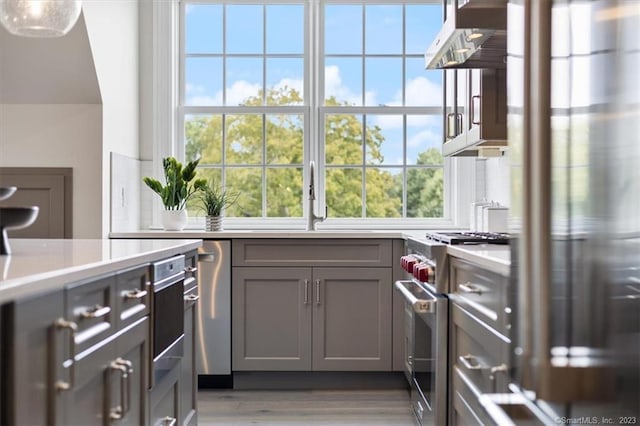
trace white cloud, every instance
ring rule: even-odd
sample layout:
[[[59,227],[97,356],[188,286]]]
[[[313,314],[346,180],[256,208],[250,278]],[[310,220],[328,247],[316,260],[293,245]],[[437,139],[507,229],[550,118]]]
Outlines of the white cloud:
[[[442,104],[443,90],[442,86],[434,83],[423,77],[418,77],[407,82],[406,95],[406,106],[439,106]],[[401,93],[396,93],[397,98]]]
[[[442,135],[433,131],[430,129],[426,129],[419,132],[414,135],[407,140],[407,146],[411,147],[438,146],[441,141]]]
[[[351,105],[361,105],[362,101],[361,94],[352,92],[350,88],[343,84],[340,74],[340,70],[338,66],[333,65],[325,67],[325,92],[327,97],[335,96],[338,101],[346,102]],[[365,95],[367,105],[377,105],[375,93],[371,92],[367,92]]]

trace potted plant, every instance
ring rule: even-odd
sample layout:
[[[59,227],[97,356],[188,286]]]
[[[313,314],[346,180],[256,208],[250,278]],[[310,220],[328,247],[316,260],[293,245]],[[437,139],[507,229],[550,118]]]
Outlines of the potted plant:
[[[163,226],[165,230],[181,230],[186,226],[187,218],[186,202],[195,194],[203,190],[207,185],[206,179],[195,179],[196,173],[196,167],[199,162],[199,159],[189,162],[184,166],[173,157],[167,157],[162,159],[163,163],[165,185],[156,179],[149,177],[143,177],[144,183],[160,196],[164,207],[161,216]]]
[[[206,215],[205,222],[205,231],[218,231],[222,230],[222,218],[224,208],[235,203],[239,195],[236,193],[231,193],[221,188],[214,179],[210,179],[199,195],[200,206],[204,211]]]

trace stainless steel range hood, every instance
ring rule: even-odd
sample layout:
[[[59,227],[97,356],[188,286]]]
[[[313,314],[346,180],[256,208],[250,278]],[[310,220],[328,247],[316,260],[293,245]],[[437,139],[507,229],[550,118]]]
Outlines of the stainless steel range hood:
[[[442,28],[425,53],[425,63],[427,69],[459,68],[504,68],[506,53],[506,25],[507,21],[506,0],[454,0],[452,4],[445,4],[445,20]]]

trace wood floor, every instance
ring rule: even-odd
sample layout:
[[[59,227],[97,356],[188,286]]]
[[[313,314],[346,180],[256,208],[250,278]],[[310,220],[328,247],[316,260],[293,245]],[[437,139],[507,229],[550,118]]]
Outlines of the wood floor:
[[[411,426],[413,422],[409,401],[409,393],[405,390],[314,390],[286,391],[200,390],[198,394],[198,425],[294,425],[299,426],[314,425],[363,425]]]

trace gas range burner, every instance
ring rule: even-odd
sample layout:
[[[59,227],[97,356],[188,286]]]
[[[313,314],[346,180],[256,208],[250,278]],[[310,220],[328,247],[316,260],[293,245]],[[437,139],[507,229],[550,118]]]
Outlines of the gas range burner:
[[[425,236],[429,239],[447,244],[455,245],[460,244],[502,244],[504,245],[509,244],[509,234],[485,232],[427,232]]]

